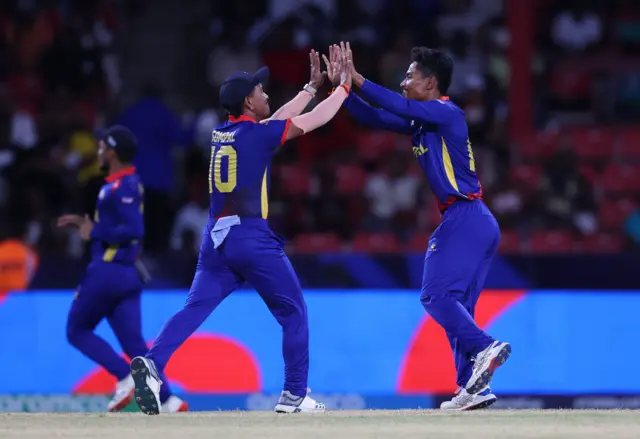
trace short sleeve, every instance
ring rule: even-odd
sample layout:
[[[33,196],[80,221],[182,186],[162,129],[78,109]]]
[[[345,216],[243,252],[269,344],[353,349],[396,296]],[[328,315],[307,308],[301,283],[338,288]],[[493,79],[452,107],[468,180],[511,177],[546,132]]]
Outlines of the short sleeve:
[[[285,120],[266,120],[257,124],[257,128],[259,139],[266,144],[269,148],[273,150],[284,144],[287,138],[287,134],[290,127],[291,122],[290,118]]]

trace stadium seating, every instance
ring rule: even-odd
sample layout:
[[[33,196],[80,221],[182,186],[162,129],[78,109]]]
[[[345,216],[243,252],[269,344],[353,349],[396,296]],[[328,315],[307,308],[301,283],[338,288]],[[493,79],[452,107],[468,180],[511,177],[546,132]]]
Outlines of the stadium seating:
[[[381,233],[375,234],[361,233],[356,235],[353,241],[353,251],[365,253],[393,253],[401,250],[400,244],[395,234],[391,233]]]
[[[337,235],[330,233],[313,233],[311,234],[300,234],[296,236],[293,242],[293,248],[295,253],[309,254],[327,252],[337,252],[341,250],[341,246],[342,244],[340,239]]]
[[[534,253],[545,253],[549,254],[558,253],[571,253],[573,250],[573,238],[571,232],[562,230],[549,230],[547,231],[536,231],[531,235],[529,244],[530,246],[530,250]]]

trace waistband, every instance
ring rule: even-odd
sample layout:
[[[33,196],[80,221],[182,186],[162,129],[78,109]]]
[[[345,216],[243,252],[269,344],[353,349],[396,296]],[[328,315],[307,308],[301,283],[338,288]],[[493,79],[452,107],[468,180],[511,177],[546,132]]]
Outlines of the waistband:
[[[461,201],[463,202],[468,201],[479,200],[483,200],[483,194],[482,189],[477,193],[464,194],[464,196],[450,196],[445,203],[438,201],[438,207],[441,214],[445,212],[450,206],[457,202]]]
[[[239,216],[240,220],[240,225],[244,224],[249,225],[268,225],[268,221],[260,217],[249,217]],[[232,215],[224,215],[213,218],[209,218],[208,225],[212,226],[221,218],[225,216],[234,216]]]

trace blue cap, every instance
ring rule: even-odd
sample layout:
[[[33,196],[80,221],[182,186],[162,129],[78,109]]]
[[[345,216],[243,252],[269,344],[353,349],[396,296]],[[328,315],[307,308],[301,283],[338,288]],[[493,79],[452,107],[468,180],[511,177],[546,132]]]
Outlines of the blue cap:
[[[266,82],[269,76],[269,69],[265,66],[252,74],[245,72],[238,72],[233,74],[226,78],[220,89],[219,96],[221,106],[227,110],[241,110],[244,99],[251,94],[254,88],[259,84]]]
[[[137,149],[137,138],[130,129],[120,125],[115,125],[107,129],[96,131],[96,137],[100,140],[104,141],[107,147],[114,149],[116,152],[121,151],[128,151],[134,153]]]

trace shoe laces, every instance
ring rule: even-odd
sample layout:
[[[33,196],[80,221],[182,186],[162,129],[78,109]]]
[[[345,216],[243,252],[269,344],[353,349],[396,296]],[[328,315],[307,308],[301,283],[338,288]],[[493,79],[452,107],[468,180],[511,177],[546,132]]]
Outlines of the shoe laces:
[[[456,396],[453,397],[452,402],[457,405],[462,406],[466,405],[466,404],[472,400],[473,396],[474,395],[470,394],[460,387],[457,392]]]

